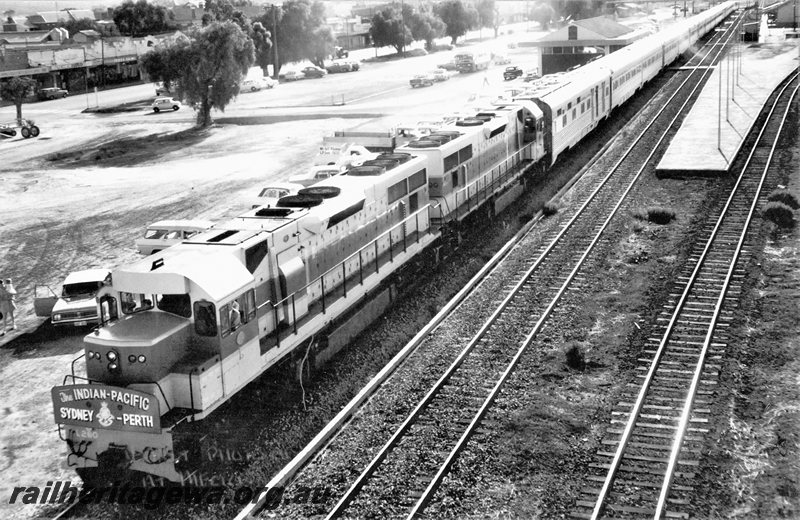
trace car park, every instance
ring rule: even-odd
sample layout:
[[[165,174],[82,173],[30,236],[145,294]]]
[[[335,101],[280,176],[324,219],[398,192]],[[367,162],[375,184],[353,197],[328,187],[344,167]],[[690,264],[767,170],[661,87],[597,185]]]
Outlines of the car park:
[[[433,77],[429,74],[417,74],[410,79],[410,84],[412,88],[422,87],[429,86],[433,85],[435,81]]]
[[[62,284],[62,289],[59,297],[50,287],[39,285],[34,286],[34,309],[37,316],[50,317],[53,325],[85,326],[99,323],[98,306],[96,298],[97,293],[106,283],[110,283],[111,270],[107,269],[88,269],[74,272],[68,275]]]
[[[291,70],[284,73],[281,73],[279,77],[286,81],[297,81],[305,78],[305,74],[301,71],[295,70]]]
[[[181,102],[173,98],[165,97],[157,98],[153,101],[152,106],[153,111],[157,113],[163,110],[168,110],[177,111],[182,106]]]
[[[449,80],[451,76],[450,72],[444,69],[437,68],[429,73],[433,78],[437,82]]]
[[[320,78],[327,75],[327,71],[319,67],[311,65],[306,67],[301,70],[306,78]]]
[[[143,236],[136,240],[135,244],[138,252],[144,255],[149,255],[160,251],[178,243],[212,227],[214,223],[204,220],[165,220],[153,223],[147,227]]]
[[[39,90],[38,94],[39,100],[50,100],[58,98],[65,98],[69,95],[67,90],[55,87],[49,87],[47,88],[43,88]]]
[[[508,81],[514,79],[523,75],[523,71],[520,67],[514,66],[509,66],[504,70],[503,75],[504,80]]]
[[[275,206],[280,198],[291,195],[297,194],[299,190],[304,187],[302,184],[286,182],[287,183],[275,183],[261,189],[256,197],[251,201],[251,208],[255,208],[263,206]]]

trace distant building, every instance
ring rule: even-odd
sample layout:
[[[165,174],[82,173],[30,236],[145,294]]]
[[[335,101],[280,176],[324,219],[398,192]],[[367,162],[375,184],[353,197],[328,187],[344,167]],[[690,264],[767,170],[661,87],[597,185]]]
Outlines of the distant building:
[[[369,31],[371,24],[363,21],[361,17],[333,17],[326,19],[325,23],[330,26],[337,42],[336,45],[347,50],[361,49],[369,46],[370,42]]]
[[[55,28],[50,30],[33,30],[18,32],[6,32],[0,33],[0,45],[3,49],[14,48],[26,48],[34,46],[46,46],[51,47],[60,45],[67,40],[69,36],[65,29]]]
[[[92,10],[80,9],[67,9],[60,11],[41,12],[28,16],[26,24],[36,30],[46,30],[54,28],[61,22],[65,22],[73,20],[87,19],[95,20],[94,12]]]
[[[573,67],[582,65],[598,57],[609,54],[624,47],[629,44],[648,35],[650,31],[646,29],[634,30],[607,17],[601,16],[571,22],[566,26],[541,38],[534,42],[521,42],[519,46],[536,47],[540,49],[540,70],[542,75],[565,71]]]
[[[12,15],[14,14],[9,14],[3,21],[0,27],[0,31],[5,32],[25,32],[31,29],[25,24],[19,21],[20,20]]]
[[[198,26],[202,25],[202,18],[205,13],[205,10],[191,3],[187,3],[182,5],[176,5],[171,8],[172,15],[171,20],[175,25],[184,30],[194,26]]]

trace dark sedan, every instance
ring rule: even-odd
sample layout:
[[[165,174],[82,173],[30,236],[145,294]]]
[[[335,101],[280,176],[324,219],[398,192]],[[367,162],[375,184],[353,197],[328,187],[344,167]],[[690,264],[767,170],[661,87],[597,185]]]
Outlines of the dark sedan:
[[[512,80],[523,75],[523,70],[516,66],[507,67],[503,73],[503,78],[507,81]]]

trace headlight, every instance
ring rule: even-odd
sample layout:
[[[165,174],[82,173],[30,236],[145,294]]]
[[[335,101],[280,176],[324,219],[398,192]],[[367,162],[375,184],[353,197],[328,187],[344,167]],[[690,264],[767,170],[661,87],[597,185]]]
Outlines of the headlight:
[[[59,314],[54,314],[52,317],[52,321],[60,321],[61,319],[61,315]]]
[[[117,356],[116,352],[112,351],[110,351],[107,353],[107,357],[109,361],[115,361],[117,358]]]
[[[112,362],[113,363],[109,363],[108,368],[111,371],[116,371],[118,367],[118,365],[117,364]]]
[[[139,355],[138,357],[138,361],[141,363],[145,363],[146,359],[145,355]]]
[[[129,364],[130,363],[135,363],[136,361],[136,356],[132,354],[128,357]]]

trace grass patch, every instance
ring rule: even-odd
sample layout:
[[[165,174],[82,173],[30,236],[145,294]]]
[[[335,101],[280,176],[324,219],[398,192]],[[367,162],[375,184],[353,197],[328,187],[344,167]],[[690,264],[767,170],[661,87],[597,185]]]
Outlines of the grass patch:
[[[174,151],[198,144],[207,138],[210,134],[207,129],[191,129],[170,133],[159,133],[138,137],[122,137],[94,146],[49,154],[44,158],[56,166],[71,168],[79,166],[106,166],[111,167],[130,166],[157,159]]]
[[[542,210],[543,216],[550,216],[555,214],[558,212],[559,208],[558,204],[550,201],[549,201],[544,204]]]
[[[633,218],[638,220],[647,221],[662,225],[667,224],[673,220],[676,216],[675,212],[671,209],[660,207],[650,207],[645,210],[641,209],[637,210],[632,213]]]

